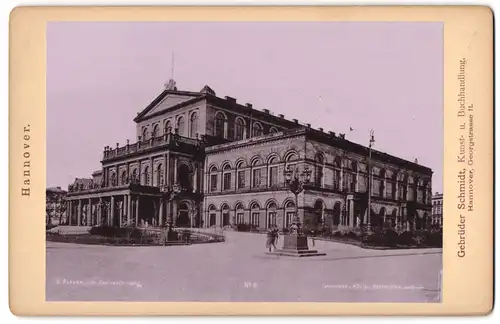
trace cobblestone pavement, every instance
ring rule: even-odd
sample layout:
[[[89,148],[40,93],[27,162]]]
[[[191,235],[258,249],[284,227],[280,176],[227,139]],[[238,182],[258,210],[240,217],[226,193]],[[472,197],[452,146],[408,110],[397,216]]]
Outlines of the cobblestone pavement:
[[[440,302],[440,271],[442,267],[442,249],[382,250],[367,250],[354,246],[332,242],[316,241],[315,248],[328,254],[322,257],[306,258],[295,258],[265,254],[265,236],[261,234],[226,232],[227,242],[186,246],[154,247],[121,247],[81,245],[47,242],[47,271],[46,296],[48,301],[66,300],[77,301],[277,301],[384,302]]]

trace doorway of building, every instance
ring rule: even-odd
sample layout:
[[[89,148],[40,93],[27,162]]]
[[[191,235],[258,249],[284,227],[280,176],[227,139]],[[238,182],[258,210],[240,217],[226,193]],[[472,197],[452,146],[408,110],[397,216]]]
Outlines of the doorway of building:
[[[179,206],[178,213],[177,226],[180,227],[190,227],[189,209],[187,204],[185,203],[180,203]]]

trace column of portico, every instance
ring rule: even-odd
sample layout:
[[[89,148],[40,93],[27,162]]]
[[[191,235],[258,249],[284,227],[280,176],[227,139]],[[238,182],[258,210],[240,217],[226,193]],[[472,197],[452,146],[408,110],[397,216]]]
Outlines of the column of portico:
[[[127,224],[130,225],[131,223],[131,215],[132,211],[131,204],[132,204],[131,199],[132,198],[131,195],[127,195]]]
[[[88,226],[92,226],[94,225],[93,214],[93,209],[92,200],[93,199],[89,198],[89,215],[87,217],[87,224]]]
[[[198,190],[198,165],[196,162],[194,168],[193,185],[193,192],[197,192]],[[237,183],[236,175],[234,179],[236,180],[235,183]]]
[[[163,197],[160,197],[160,202],[159,213],[159,217],[158,224],[159,226],[163,225],[163,210],[164,210],[163,206],[164,204]]]
[[[102,221],[101,222],[102,216],[102,198],[99,198],[99,201],[97,205],[97,225],[101,225]]]
[[[72,219],[71,221],[72,213],[72,200],[69,200],[68,202],[67,211],[66,209],[67,219],[68,225],[72,225]]]
[[[178,166],[178,157],[176,156],[174,156],[174,179],[173,183],[176,184],[178,183],[177,164]]]
[[[171,185],[170,172],[170,152],[167,152],[165,156],[165,184],[169,186]]]
[[[135,219],[136,223],[136,226],[139,226],[139,206],[140,198],[139,194],[136,198],[136,203],[135,208],[136,206],[136,212],[135,216],[136,220]]]
[[[110,214],[110,220],[109,225],[114,226],[114,219],[115,201],[114,196],[111,196],[111,200],[110,209],[111,209]]]
[[[77,226],[81,226],[82,207],[81,200],[81,199],[78,200],[78,204],[77,221]]]
[[[121,200],[118,204],[119,209],[118,207],[119,216],[118,227],[121,227],[123,219],[124,211],[124,199],[123,197],[122,202]]]

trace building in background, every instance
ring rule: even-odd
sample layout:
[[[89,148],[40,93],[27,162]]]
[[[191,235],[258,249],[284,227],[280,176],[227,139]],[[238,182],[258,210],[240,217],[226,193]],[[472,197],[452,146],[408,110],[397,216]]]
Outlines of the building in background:
[[[433,195],[432,200],[432,216],[431,225],[436,228],[442,228],[443,224],[443,194],[438,192],[437,192]]]
[[[369,223],[374,227],[384,226],[411,229],[423,229],[430,223],[432,169],[376,150],[371,152],[371,203],[368,207],[369,159],[369,148],[347,140],[344,135],[313,128],[294,119],[289,120],[282,114],[275,115],[267,109],[257,110],[250,103],[242,104],[230,96],[221,98],[208,86],[196,92],[178,90],[174,81],[170,80],[161,94],[134,118],[137,137],[132,144],[128,139],[126,145],[105,146],[100,170],[93,173],[90,179],[77,179],[68,187],[69,225],[91,225],[106,224],[114,226],[134,225],[147,226],[163,225],[172,216],[175,225],[181,227],[222,227],[245,223],[263,229],[275,224],[282,228],[289,226],[297,206],[299,216],[305,228],[349,229]],[[284,171],[288,168],[310,172],[310,181],[296,199],[285,184]]]
[[[63,224],[67,223],[66,210],[66,200],[67,192],[59,187],[50,187],[46,189],[46,224]]]

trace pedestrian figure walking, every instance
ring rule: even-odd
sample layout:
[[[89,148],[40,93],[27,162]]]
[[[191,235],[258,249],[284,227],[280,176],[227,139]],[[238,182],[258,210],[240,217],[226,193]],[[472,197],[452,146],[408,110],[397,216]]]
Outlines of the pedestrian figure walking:
[[[276,245],[278,241],[279,235],[279,230],[277,226],[275,225],[274,229],[273,230],[273,240],[272,244],[274,248],[275,251],[276,249]]]
[[[269,228],[267,232],[266,248],[271,252],[272,248],[272,246],[275,246],[275,233],[274,228]]]

